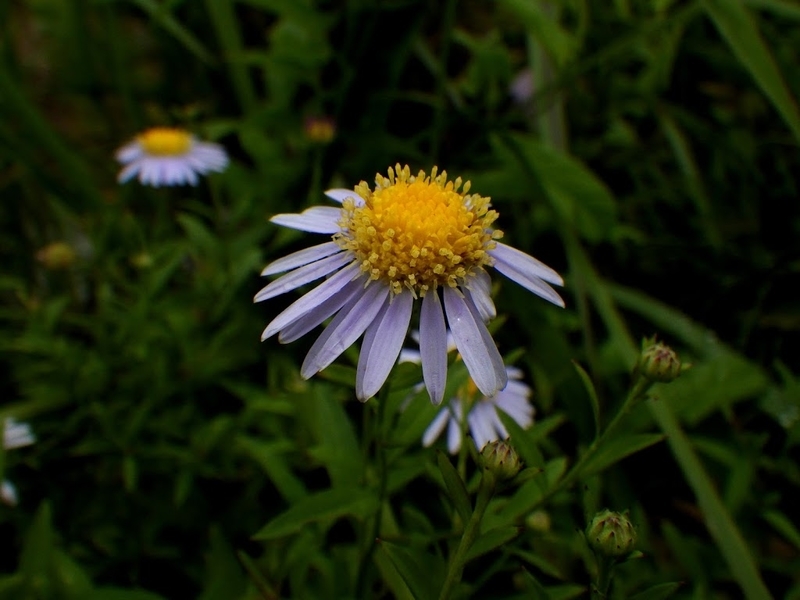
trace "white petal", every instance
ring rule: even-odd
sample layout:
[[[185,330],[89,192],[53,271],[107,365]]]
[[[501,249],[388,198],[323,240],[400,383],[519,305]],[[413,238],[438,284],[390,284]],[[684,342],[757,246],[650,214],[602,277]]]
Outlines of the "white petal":
[[[426,429],[422,439],[422,443],[424,447],[430,447],[441,434],[451,417],[451,413],[449,407],[445,407],[439,412],[431,423]]]
[[[484,401],[478,403],[469,414],[467,418],[470,431],[476,446],[478,450],[482,450],[488,442],[496,440],[497,438],[490,424],[491,415],[487,409],[494,411],[494,407]]]
[[[278,339],[280,343],[285,344],[295,341],[319,325],[349,303],[354,303],[363,290],[363,281],[356,280],[350,282],[332,296],[298,319],[281,330]]]
[[[357,276],[360,270],[358,265],[349,265],[336,273],[330,278],[300,298],[275,317],[265,329],[261,337],[262,342],[314,309],[336,293]]]
[[[25,423],[21,423],[12,418],[9,418],[4,421],[3,440],[3,447],[6,449],[14,449],[30,445],[34,443],[36,439],[32,432],[29,424]]]
[[[356,384],[356,394],[359,400],[365,401],[376,394],[383,385],[396,362],[407,334],[414,300],[413,296],[408,289],[391,298],[390,302],[381,312],[376,320],[368,327],[359,357]]]
[[[334,272],[352,260],[352,256],[347,253],[339,253],[299,268],[284,275],[272,282],[259,291],[254,298],[254,302],[259,302],[277,296]]]
[[[565,304],[563,300],[550,286],[537,276],[525,271],[521,270],[518,262],[510,264],[498,259],[495,262],[494,268],[517,283],[539,296],[563,308]]]
[[[434,290],[427,293],[423,299],[420,314],[420,348],[422,363],[423,377],[432,403],[438,405],[442,402],[446,386],[447,370],[447,331],[442,308],[438,293]]]
[[[143,150],[141,144],[137,141],[133,141],[118,149],[115,155],[117,161],[123,164],[129,163],[138,159],[143,155]]]
[[[468,303],[454,288],[444,287],[444,303],[448,322],[459,352],[476,386],[486,396],[492,396],[506,386],[507,375],[503,361],[492,338],[483,322],[477,314],[477,309],[471,309]]]
[[[17,492],[15,486],[11,482],[7,480],[3,480],[0,486],[0,499],[7,504],[11,506],[16,506],[18,502]]]
[[[388,287],[379,283],[374,283],[366,288],[360,298],[350,310],[341,310],[311,347],[301,367],[301,376],[307,379],[329,365],[343,352],[358,339],[373,320],[387,300],[390,291]]]
[[[448,427],[448,439],[447,441],[449,454],[456,454],[460,450],[462,439],[462,434],[461,425],[463,417],[463,413],[460,402],[456,399],[452,399],[450,407],[453,417],[450,419]]]
[[[352,198],[357,206],[363,205],[365,201],[362,197],[350,189],[338,188],[331,189],[324,192],[326,196],[339,203],[343,203],[348,198]]]
[[[491,280],[487,272],[481,269],[477,272],[475,276],[470,278],[464,290],[465,295],[468,295],[478,310],[481,317],[484,321],[490,321],[496,317],[496,309],[491,296]]]
[[[326,242],[321,244],[298,251],[276,260],[267,265],[260,274],[264,276],[270,275],[290,270],[302,266],[329,256],[341,250],[341,248],[334,242]]]
[[[419,351],[405,348],[401,350],[398,360],[398,363],[404,363],[421,364],[421,354]]]
[[[129,164],[120,172],[117,178],[118,183],[124,183],[135,177],[139,172],[141,168],[141,164],[137,161]]]
[[[269,221],[283,226],[313,233],[335,233],[341,230],[337,222],[341,217],[341,209],[332,207],[325,207],[318,206],[307,209],[299,214],[279,214],[272,217]]]
[[[511,266],[519,271],[539,278],[556,285],[563,286],[563,280],[557,272],[537,259],[513,247],[497,242],[496,246],[493,250],[489,251],[490,255],[497,260]]]

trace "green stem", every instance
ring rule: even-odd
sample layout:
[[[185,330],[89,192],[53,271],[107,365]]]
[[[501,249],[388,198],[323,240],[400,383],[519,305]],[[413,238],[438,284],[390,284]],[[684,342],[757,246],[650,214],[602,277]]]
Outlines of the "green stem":
[[[610,586],[615,559],[600,555],[597,555],[597,577],[596,581],[591,587],[591,600],[606,600]]]
[[[584,467],[605,441],[615,433],[624,419],[638,402],[644,398],[648,389],[652,386],[652,382],[640,376],[631,388],[621,408],[600,436],[596,438],[587,450],[573,466],[568,473],[542,496],[537,504],[541,504],[557,493],[573,484],[580,476]]]
[[[496,485],[495,475],[484,469],[477,497],[475,507],[457,548],[451,559],[443,586],[439,596],[439,600],[448,600],[455,586],[460,582],[469,550],[480,532],[480,525],[490,500],[494,493]]]
[[[382,441],[381,432],[385,410],[389,392],[389,385],[385,384],[376,400],[377,404],[376,414],[370,425],[368,432],[370,438],[366,450],[370,445],[374,446],[378,469],[378,495],[379,501],[377,511],[366,532],[366,536],[364,541],[365,549],[361,557],[356,578],[356,588],[359,598],[365,598],[369,596],[367,579],[368,567],[376,546],[376,539],[380,533],[384,502],[386,498],[388,485],[388,474],[386,450]],[[369,422],[365,421],[365,425]]]

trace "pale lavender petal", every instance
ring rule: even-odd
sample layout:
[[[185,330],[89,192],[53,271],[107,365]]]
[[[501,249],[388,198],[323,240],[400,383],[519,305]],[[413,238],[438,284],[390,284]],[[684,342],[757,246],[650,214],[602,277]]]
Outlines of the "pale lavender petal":
[[[451,401],[450,409],[452,413],[452,417],[449,422],[448,429],[448,437],[447,442],[449,454],[456,454],[460,450],[462,439],[462,434],[461,425],[463,418],[463,413],[461,405],[459,401],[455,399]]]
[[[448,339],[444,316],[438,292],[434,290],[428,292],[423,299],[420,314],[420,348],[422,364],[423,376],[431,401],[434,405],[438,405],[442,402],[446,386],[447,372],[447,343]]]
[[[523,287],[537,295],[563,308],[565,304],[563,300],[551,287],[538,277],[532,276],[498,260],[494,266],[499,272],[508,277]]]
[[[6,449],[14,449],[30,445],[35,443],[36,439],[32,432],[29,424],[25,423],[21,423],[12,418],[8,418],[4,421],[3,440],[3,447]]]
[[[513,247],[497,242],[496,247],[488,253],[497,260],[512,267],[514,269],[528,275],[537,277],[545,281],[559,286],[563,286],[563,280],[557,272],[537,259]]]
[[[272,282],[259,291],[254,298],[254,302],[260,302],[287,292],[331,273],[353,260],[352,256],[347,253],[339,253],[299,268],[284,275]]]
[[[444,303],[448,322],[459,352],[476,386],[486,396],[492,396],[504,388],[507,382],[507,376],[504,363],[491,336],[474,308],[470,308],[471,303],[460,295],[457,290],[444,286]]]
[[[389,303],[367,329],[360,353],[357,371],[356,393],[358,400],[365,401],[376,394],[383,385],[396,362],[407,334],[412,311],[414,298],[409,290],[405,290],[399,294],[391,298]]]
[[[350,189],[337,188],[335,189],[331,189],[324,192],[326,196],[337,202],[342,203],[348,198],[352,198],[357,206],[363,205],[365,201],[362,197]]]
[[[141,164],[137,161],[129,164],[120,172],[117,179],[118,183],[124,183],[135,177],[139,172],[141,168]]]
[[[327,242],[298,251],[276,260],[267,265],[260,274],[264,276],[270,275],[290,270],[302,266],[329,256],[341,250],[341,248],[333,241]]]
[[[424,447],[428,447],[432,445],[441,434],[451,417],[451,413],[449,407],[445,407],[439,412],[431,423],[426,429],[422,439],[422,443]]]
[[[141,144],[137,141],[133,141],[118,149],[115,155],[116,160],[122,164],[129,163],[138,159],[143,156],[143,150]]]
[[[491,280],[488,274],[483,270],[479,270],[474,277],[469,279],[463,292],[470,297],[484,321],[490,321],[496,317],[496,309],[491,296]]]
[[[280,343],[285,344],[295,341],[319,325],[349,303],[355,303],[356,299],[363,292],[364,280],[357,279],[349,283],[329,298],[301,317],[281,330],[278,339]]]
[[[342,209],[331,207],[325,207],[318,206],[307,209],[299,214],[279,214],[272,217],[269,221],[283,226],[313,233],[328,233],[332,234],[340,231],[339,221]]]
[[[301,367],[301,376],[307,379],[329,365],[361,336],[388,299],[390,288],[377,282],[366,287],[360,298],[351,309],[340,311],[311,347]]]
[[[347,283],[356,278],[360,270],[358,265],[349,265],[336,273],[330,278],[300,298],[275,317],[265,329],[261,337],[261,342],[284,329],[288,325],[299,319],[317,307],[344,287]]]

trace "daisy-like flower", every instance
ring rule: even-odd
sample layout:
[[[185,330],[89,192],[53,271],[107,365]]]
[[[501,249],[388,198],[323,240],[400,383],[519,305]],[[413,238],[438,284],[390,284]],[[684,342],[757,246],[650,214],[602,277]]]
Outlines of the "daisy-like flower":
[[[409,168],[398,165],[385,176],[377,174],[373,190],[363,181],[354,190],[334,189],[325,193],[342,207],[312,207],[299,214],[279,214],[270,219],[277,224],[308,232],[332,235],[331,240],[278,259],[263,269],[262,276],[287,272],[257,293],[255,302],[269,299],[321,278],[328,279],[286,308],[263,330],[262,341],[278,333],[280,343],[295,341],[330,317],[334,318],[313,345],[301,366],[301,376],[307,379],[330,364],[364,333],[357,370],[356,395],[363,402],[378,392],[395,364],[409,328],[414,303],[420,303],[419,330],[423,378],[432,402],[439,405],[443,398],[447,375],[447,326],[476,386],[486,396],[493,396],[507,385],[508,376],[502,359],[485,323],[497,314],[490,295],[491,281],[486,269],[491,266],[534,293],[562,307],[564,302],[549,284],[564,285],[559,274],[527,254],[497,241],[503,233],[491,227],[499,214],[490,208],[490,199],[469,193],[470,182],[448,181],[446,172],[411,175]]]
[[[466,424],[478,450],[482,450],[487,443],[508,438],[509,435],[498,414],[498,410],[502,410],[524,429],[532,425],[535,410],[530,400],[532,393],[531,388],[521,381],[523,372],[514,367],[505,367],[509,380],[506,387],[492,396],[485,396],[479,393],[473,381],[469,380],[463,389],[436,416],[424,433],[422,443],[427,447],[433,444],[447,427],[447,441],[448,451],[452,454],[458,453],[461,447],[465,403],[470,406]]]
[[[117,178],[121,184],[137,176],[141,184],[157,187],[164,185],[169,186],[189,184],[194,185],[198,184],[198,175],[205,175],[210,172],[221,172],[225,170],[229,161],[227,153],[220,144],[200,141],[193,135],[183,129],[164,127],[157,127],[146,130],[116,152],[116,158],[124,167]]]
[[[6,450],[18,448],[30,445],[36,441],[29,425],[25,423],[20,423],[12,418],[8,418],[3,423],[3,445]],[[18,500],[16,489],[14,485],[8,480],[3,480],[0,486],[0,499],[9,505],[13,506],[17,504]]]

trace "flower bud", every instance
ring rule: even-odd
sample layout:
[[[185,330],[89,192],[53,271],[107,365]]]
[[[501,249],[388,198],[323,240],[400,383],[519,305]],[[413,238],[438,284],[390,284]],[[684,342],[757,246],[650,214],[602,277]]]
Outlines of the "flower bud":
[[[35,257],[44,267],[50,270],[62,270],[71,266],[75,261],[77,257],[75,249],[65,242],[53,242],[42,248],[37,251]]]
[[[517,475],[522,466],[521,461],[517,453],[512,446],[505,441],[498,440],[486,444],[481,451],[480,462],[482,467],[494,474],[498,481],[502,481],[510,479]]]
[[[648,380],[655,382],[670,382],[677,378],[681,373],[683,369],[680,360],[675,352],[671,348],[660,342],[656,343],[655,339],[643,341],[643,348],[636,367],[636,372]]]
[[[309,117],[305,120],[304,127],[304,131],[305,135],[308,140],[317,144],[327,144],[331,142],[335,136],[336,132],[336,126],[335,122],[332,118],[324,116],[319,116],[315,117]]]
[[[586,535],[590,545],[596,553],[610,557],[617,558],[627,555],[634,549],[636,542],[636,532],[628,517],[628,513],[618,513],[607,510],[596,514],[586,531]]]

